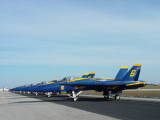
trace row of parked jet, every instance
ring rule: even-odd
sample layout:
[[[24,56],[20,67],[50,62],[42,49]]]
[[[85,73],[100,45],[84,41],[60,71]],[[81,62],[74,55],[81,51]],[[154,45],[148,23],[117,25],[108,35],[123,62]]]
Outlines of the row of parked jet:
[[[130,89],[136,89],[140,87],[142,87],[146,85],[146,82],[141,80],[138,80],[139,78],[140,73],[142,64],[134,64],[132,68],[129,70],[128,71],[128,67],[121,67],[117,74],[115,78],[111,79],[112,78],[94,78],[95,74],[95,72],[92,72],[88,74],[83,74],[82,77],[66,77],[60,80],[52,80],[51,82],[47,83],[39,83],[34,85],[22,86],[11,89],[9,90],[15,92],[26,93],[30,94],[32,93],[36,95],[40,94],[38,93],[43,93],[47,95],[49,97],[51,97],[51,95],[66,93],[69,97],[73,99],[73,101],[77,101],[77,100],[82,92],[83,91],[90,90],[94,90],[99,92],[103,92],[103,95],[105,99],[113,98],[116,100],[120,100],[119,92],[120,93],[122,93],[123,90]]]

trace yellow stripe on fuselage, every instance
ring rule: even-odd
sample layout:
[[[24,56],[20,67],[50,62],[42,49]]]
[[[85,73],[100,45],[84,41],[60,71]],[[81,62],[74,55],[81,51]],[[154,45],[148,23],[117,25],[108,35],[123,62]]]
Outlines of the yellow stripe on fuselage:
[[[137,83],[127,84],[126,86],[139,85],[143,84],[144,85],[147,83],[145,82],[140,82],[142,83]]]
[[[98,79],[109,79],[114,80],[114,78],[95,78]]]
[[[56,82],[49,82],[51,83],[46,83],[40,85],[42,85],[53,84]]]
[[[84,89],[86,87],[82,86],[75,86],[74,89]]]
[[[53,81],[57,81],[59,79],[53,79],[55,80],[50,80]]]
[[[76,79],[67,81],[65,82],[74,82],[75,81],[87,79],[88,78],[80,78]]]
[[[58,83],[71,82],[77,81],[80,80],[89,79],[87,78],[79,78],[71,80],[67,81],[59,82]]]

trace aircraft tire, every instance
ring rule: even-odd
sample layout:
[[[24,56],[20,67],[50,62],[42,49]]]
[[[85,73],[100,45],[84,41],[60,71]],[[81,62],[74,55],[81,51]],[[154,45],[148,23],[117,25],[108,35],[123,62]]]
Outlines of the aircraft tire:
[[[76,97],[74,98],[73,99],[74,102],[77,101],[78,97]]]
[[[115,95],[115,100],[120,100],[120,96],[119,95]]]

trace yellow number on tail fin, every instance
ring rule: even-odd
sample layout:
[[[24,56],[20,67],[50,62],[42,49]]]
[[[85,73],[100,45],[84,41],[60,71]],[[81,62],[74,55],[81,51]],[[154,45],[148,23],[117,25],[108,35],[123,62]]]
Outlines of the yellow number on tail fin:
[[[131,75],[130,73],[130,77],[134,77],[136,72],[136,70],[132,70]]]

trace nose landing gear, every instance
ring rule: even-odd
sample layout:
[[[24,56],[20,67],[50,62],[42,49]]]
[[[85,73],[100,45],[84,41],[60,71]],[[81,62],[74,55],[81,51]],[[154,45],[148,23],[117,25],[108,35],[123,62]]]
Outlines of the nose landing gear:
[[[73,100],[73,101],[77,101],[79,96],[82,92],[83,91],[79,91],[77,94],[75,91],[72,91],[71,95],[68,96],[74,99]]]

